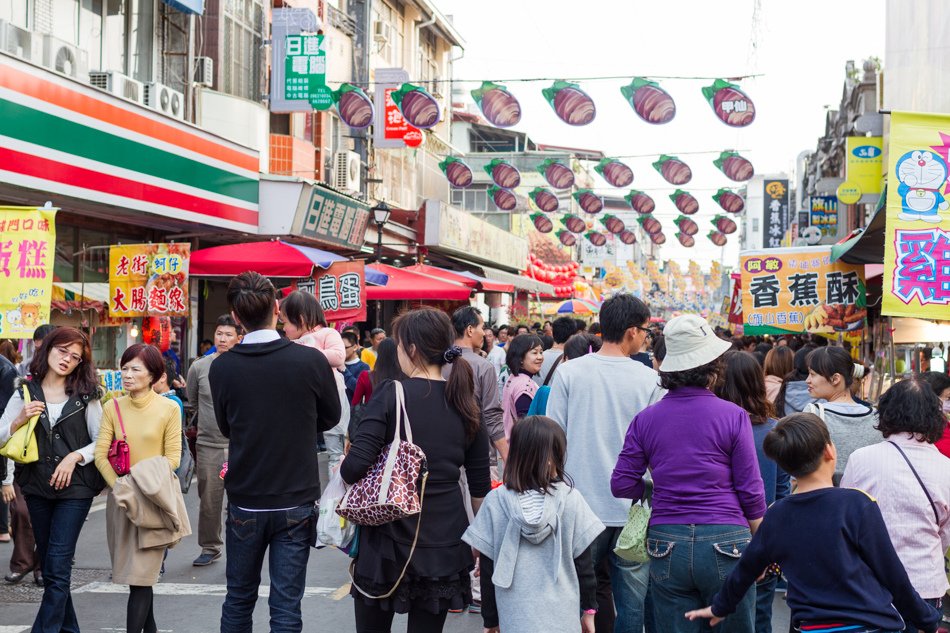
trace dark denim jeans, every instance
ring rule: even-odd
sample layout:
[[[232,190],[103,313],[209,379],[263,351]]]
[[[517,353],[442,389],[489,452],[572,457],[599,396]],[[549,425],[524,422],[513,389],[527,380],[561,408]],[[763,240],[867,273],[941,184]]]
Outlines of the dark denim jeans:
[[[613,633],[642,633],[644,625],[644,602],[647,591],[649,578],[649,563],[637,564],[622,559],[612,552],[622,528],[618,527],[608,527],[595,540],[591,546],[591,552],[595,569],[599,573],[602,568],[601,563],[606,557],[616,615]],[[606,605],[599,605],[602,610]]]
[[[776,586],[778,581],[778,577],[772,577],[755,584],[755,633],[772,633],[772,628],[771,624],[773,603]]]
[[[70,587],[72,563],[80,533],[92,503],[92,499],[48,499],[31,495],[26,497],[37,548],[37,561],[43,573],[45,587],[40,607],[32,628],[32,633],[79,633],[80,629],[71,598]]]
[[[269,555],[268,562],[270,589],[268,601],[270,612],[270,632],[275,633],[298,633],[302,631],[301,601],[305,588],[307,567],[315,518],[315,504],[307,504],[289,510],[252,512],[240,509],[229,503],[226,525],[226,558],[227,595],[222,610],[220,633],[251,633],[253,626],[253,613],[258,595],[265,552]]]
[[[647,547],[650,558],[650,585],[658,633],[697,633],[710,627],[704,622],[686,620],[684,614],[688,611],[708,606],[750,542],[751,536],[748,527],[733,525],[656,525],[648,529]],[[734,612],[715,628],[717,633],[754,633],[755,591],[750,588]]]

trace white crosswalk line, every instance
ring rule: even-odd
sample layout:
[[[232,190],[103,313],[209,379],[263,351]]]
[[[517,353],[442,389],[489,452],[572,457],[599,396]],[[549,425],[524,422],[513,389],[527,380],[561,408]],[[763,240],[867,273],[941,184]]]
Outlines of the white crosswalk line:
[[[226,584],[163,583],[153,586],[154,595],[165,596],[226,596]],[[73,590],[73,594],[90,593],[123,594],[128,594],[128,586],[115,584],[108,582],[93,582]],[[331,587],[305,587],[304,598],[313,597],[330,596],[338,592],[341,588]],[[258,597],[265,598],[269,596],[269,585],[260,585]],[[21,633],[19,629],[15,631],[6,631],[0,626],[0,633]]]
[[[25,633],[31,629],[32,625],[0,625],[0,633]]]

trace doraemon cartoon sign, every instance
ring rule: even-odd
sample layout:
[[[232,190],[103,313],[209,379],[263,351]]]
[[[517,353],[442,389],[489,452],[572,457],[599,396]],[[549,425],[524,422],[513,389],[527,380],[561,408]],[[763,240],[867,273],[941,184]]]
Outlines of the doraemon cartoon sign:
[[[902,208],[899,219],[909,221],[922,221],[935,224],[941,222],[940,212],[949,209],[950,205],[943,195],[943,191],[948,179],[948,166],[942,157],[928,150],[918,150],[908,151],[899,158],[896,164],[896,175],[899,181],[898,192],[901,200]]]

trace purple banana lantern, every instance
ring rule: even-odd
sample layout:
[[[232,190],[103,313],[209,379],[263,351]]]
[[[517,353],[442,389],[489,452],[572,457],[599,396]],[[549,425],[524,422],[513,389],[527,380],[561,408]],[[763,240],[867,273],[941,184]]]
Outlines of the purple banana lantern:
[[[695,240],[692,236],[683,233],[677,232],[675,236],[681,244],[685,247],[693,247],[695,244]]]
[[[609,214],[604,214],[600,219],[607,231],[613,234],[619,234],[626,229],[625,224],[620,218]]]
[[[584,232],[587,228],[586,221],[581,217],[571,214],[566,214],[561,216],[561,220],[566,229],[571,232],[579,234]]]
[[[545,188],[537,187],[529,192],[529,196],[536,206],[543,212],[550,213],[558,210],[559,206],[559,200],[553,192]]]
[[[606,245],[607,239],[605,235],[599,232],[595,231],[590,231],[585,234],[585,238],[594,246],[598,247]]]
[[[572,233],[568,231],[564,230],[558,230],[556,235],[561,243],[565,246],[572,246],[576,245],[577,241],[576,236]]]
[[[581,126],[589,124],[595,118],[596,108],[593,101],[577,84],[563,81],[557,81],[550,87],[542,90],[543,95],[554,110],[557,116],[564,122],[573,126]]]
[[[485,165],[484,169],[491,177],[493,181],[497,186],[508,189],[513,189],[519,186],[521,181],[521,174],[512,164],[503,159],[494,159]]]
[[[674,193],[669,196],[679,211],[684,214],[689,215],[695,214],[699,209],[699,203],[693,195],[678,188]]]
[[[471,91],[471,95],[487,120],[493,125],[500,128],[507,128],[515,125],[520,122],[522,114],[520,103],[508,90],[505,86],[486,81],[479,88]]]
[[[542,233],[550,233],[553,229],[553,223],[550,218],[542,213],[534,213],[529,216],[537,230]]]
[[[400,89],[391,93],[391,97],[396,104],[406,121],[412,126],[419,129],[427,129],[433,127],[440,122],[441,111],[438,101],[423,88],[406,83],[402,85]]]
[[[640,118],[649,124],[664,124],[669,122],[674,118],[676,111],[675,103],[670,95],[655,82],[637,76],[629,85],[621,87],[622,94]]]
[[[712,197],[722,209],[731,213],[741,213],[745,207],[745,202],[743,197],[735,192],[725,188],[721,188]]]
[[[629,245],[635,244],[638,241],[634,232],[628,229],[625,229],[618,234],[617,235],[618,239],[623,243]]]
[[[671,184],[679,186],[688,183],[692,177],[692,173],[690,167],[684,162],[674,156],[661,155],[658,161],[653,163],[653,167],[660,173],[665,180]]]
[[[644,231],[650,234],[660,233],[662,230],[662,225],[655,217],[649,216],[642,216],[637,218],[638,223],[640,224]]]
[[[718,231],[710,231],[707,235],[707,237],[711,242],[717,246],[724,246],[727,242],[727,237],[722,232]]]
[[[651,214],[655,209],[655,201],[649,195],[644,192],[636,190],[631,190],[624,198],[634,210],[641,214]]]
[[[471,168],[462,160],[458,158],[449,156],[438,165],[443,172],[451,185],[456,188],[467,188],[473,183],[473,173]]]
[[[724,123],[732,127],[744,127],[752,123],[755,118],[755,107],[751,99],[736,85],[722,79],[718,79],[710,86],[702,88],[702,92],[718,118]]]
[[[711,221],[719,232],[728,235],[736,232],[737,226],[733,220],[723,215],[716,215]]]
[[[555,189],[560,190],[571,189],[574,185],[575,179],[574,174],[570,167],[562,162],[555,159],[547,159],[538,166],[537,170],[545,179],[548,184]]]
[[[650,240],[656,245],[663,245],[666,241],[666,236],[661,232],[660,232],[650,234]]]
[[[751,162],[734,151],[725,151],[721,153],[719,158],[713,161],[714,165],[724,173],[730,179],[737,182],[743,182],[749,180],[754,174],[754,168]]]
[[[681,232],[687,235],[695,235],[699,229],[695,221],[684,215],[679,215],[674,221]]]
[[[573,196],[583,211],[590,214],[595,214],[599,213],[603,210],[604,206],[603,198],[599,196],[589,189],[580,189],[573,194]]]
[[[622,162],[616,159],[608,158],[604,158],[595,165],[594,169],[598,173],[613,187],[627,187],[634,181],[634,175],[632,169]]]
[[[490,186],[487,191],[488,195],[499,210],[508,211],[513,211],[517,206],[517,199],[515,195],[512,191],[496,186]]]
[[[332,94],[339,115],[342,121],[348,126],[355,129],[364,129],[373,123],[374,111],[372,102],[362,89],[352,84],[344,83]]]

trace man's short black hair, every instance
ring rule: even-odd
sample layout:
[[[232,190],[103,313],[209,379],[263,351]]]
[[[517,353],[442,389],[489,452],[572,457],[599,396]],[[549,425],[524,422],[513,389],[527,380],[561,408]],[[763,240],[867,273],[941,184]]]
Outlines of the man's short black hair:
[[[918,378],[907,378],[893,385],[880,397],[878,404],[879,423],[876,427],[885,438],[904,433],[911,434],[918,440],[933,444],[942,437],[947,425],[947,421],[939,398],[925,381]]]
[[[623,293],[613,296],[602,304],[600,312],[600,322],[602,329],[602,337],[606,343],[622,343],[625,334],[628,329],[635,326],[645,327],[650,318],[650,310],[644,302],[631,294]]]
[[[33,335],[33,339],[34,343],[40,343],[47,336],[57,328],[57,326],[49,324],[44,324],[37,327],[34,331]]]
[[[473,306],[463,306],[454,311],[451,318],[453,327],[455,331],[456,337],[460,338],[464,336],[466,330],[469,326],[477,328],[481,317],[481,311],[477,308]]]
[[[384,329],[382,328],[373,328],[370,332],[370,338],[372,338],[378,335],[379,334],[384,334],[386,333]]]
[[[832,442],[826,425],[817,415],[810,413],[797,413],[781,419],[774,429],[769,432],[763,442],[764,453],[787,473],[796,478],[806,476],[816,471],[821,464],[826,446]]]
[[[358,345],[358,338],[356,334],[351,330],[344,330],[341,334],[341,338],[348,342],[349,344],[354,345]]]
[[[269,327],[272,322],[278,295],[277,291],[269,279],[254,271],[247,271],[234,277],[229,284],[227,292],[228,305],[246,331],[251,332]]]
[[[222,314],[216,319],[215,328],[220,327],[230,327],[234,328],[237,333],[240,334],[240,327],[235,321],[233,317],[229,314]]]
[[[577,332],[577,325],[574,319],[565,315],[554,320],[552,326],[554,343],[563,345],[572,336]]]

